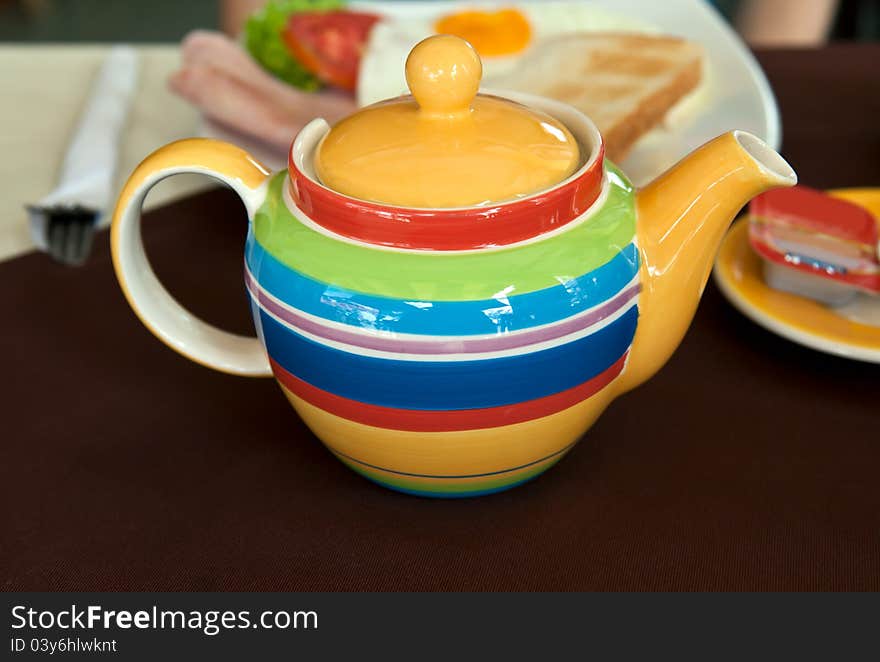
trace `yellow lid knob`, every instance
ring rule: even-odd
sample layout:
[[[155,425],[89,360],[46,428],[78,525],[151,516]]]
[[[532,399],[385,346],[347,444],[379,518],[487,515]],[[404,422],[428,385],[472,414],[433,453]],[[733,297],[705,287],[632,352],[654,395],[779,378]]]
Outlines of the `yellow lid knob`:
[[[460,115],[469,111],[478,91],[482,75],[482,63],[476,51],[467,41],[451,35],[436,35],[423,40],[412,49],[406,61],[406,78],[409,89],[424,113],[431,115]]]
[[[581,162],[577,141],[560,121],[544,113],[498,97],[478,95],[482,66],[479,56],[469,43],[452,35],[437,35],[415,45],[406,62],[406,76],[412,95],[374,104],[337,123],[322,140],[315,156],[315,171],[322,184],[351,197],[405,207],[460,207],[495,203],[529,195],[557,184],[575,171]]]

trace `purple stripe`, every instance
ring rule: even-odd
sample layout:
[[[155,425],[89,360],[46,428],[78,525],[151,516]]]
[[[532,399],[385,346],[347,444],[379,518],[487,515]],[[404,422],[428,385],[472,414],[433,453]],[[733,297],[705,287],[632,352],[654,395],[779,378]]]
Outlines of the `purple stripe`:
[[[298,329],[328,340],[368,349],[404,354],[482,353],[509,350],[556,339],[582,330],[606,318],[621,309],[639,293],[641,285],[637,284],[619,292],[617,296],[595,309],[584,314],[544,328],[523,332],[516,335],[500,335],[487,338],[470,338],[462,337],[450,339],[406,340],[376,336],[367,336],[324,326],[274,301],[261,290],[249,272],[245,269],[245,282],[250,293],[265,310]]]

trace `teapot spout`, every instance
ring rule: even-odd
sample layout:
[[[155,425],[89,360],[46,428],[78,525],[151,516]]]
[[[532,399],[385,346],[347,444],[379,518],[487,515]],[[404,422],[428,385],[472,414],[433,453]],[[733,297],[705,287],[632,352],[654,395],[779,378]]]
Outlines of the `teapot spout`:
[[[640,276],[642,287],[639,303],[639,321],[622,387],[628,390],[642,383],[660,369],[682,340],[695,312],[712,267],[717,250],[728,227],[741,208],[753,197],[772,188],[795,185],[797,181],[796,173],[781,156],[756,136],[742,131],[734,131],[720,136],[702,146],[637,193],[637,236],[641,257]]]

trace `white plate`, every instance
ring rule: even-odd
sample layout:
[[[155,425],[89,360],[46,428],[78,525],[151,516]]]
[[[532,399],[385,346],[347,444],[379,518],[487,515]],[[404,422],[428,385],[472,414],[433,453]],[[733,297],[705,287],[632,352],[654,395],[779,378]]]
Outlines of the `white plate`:
[[[698,146],[717,135],[733,129],[740,129],[756,134],[777,150],[780,146],[781,132],[778,108],[766,78],[750,51],[719,14],[703,0],[582,0],[608,12],[655,27],[660,32],[683,37],[703,45],[706,53],[706,66],[704,80],[699,89],[673,109],[664,127],[655,129],[639,141],[621,166],[637,186],[646,183]],[[457,7],[499,3],[460,2],[452,0],[416,1],[362,1],[349,4],[354,9],[358,8],[395,17],[416,17],[447,12]],[[280,168],[286,165],[285,154],[266,148],[241,135],[233,134],[209,122],[204,122],[202,135],[230,140],[253,152],[270,166]]]

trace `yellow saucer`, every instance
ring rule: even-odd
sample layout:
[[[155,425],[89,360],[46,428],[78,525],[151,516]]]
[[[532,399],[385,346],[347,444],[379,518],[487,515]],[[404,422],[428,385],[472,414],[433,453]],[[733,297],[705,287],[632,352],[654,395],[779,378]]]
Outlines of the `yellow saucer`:
[[[714,278],[721,291],[736,308],[758,324],[783,337],[808,347],[832,354],[869,362],[880,363],[880,327],[856,322],[827,307],[808,299],[769,288],[764,282],[762,271],[762,260],[752,249],[748,240],[748,218],[744,217],[736,222],[722,244],[714,268]],[[880,189],[876,188],[834,190],[831,194],[866,208],[880,221]],[[880,308],[880,298],[861,294],[863,305]]]

